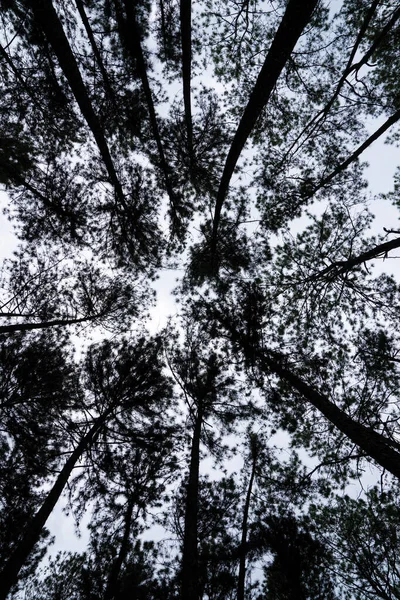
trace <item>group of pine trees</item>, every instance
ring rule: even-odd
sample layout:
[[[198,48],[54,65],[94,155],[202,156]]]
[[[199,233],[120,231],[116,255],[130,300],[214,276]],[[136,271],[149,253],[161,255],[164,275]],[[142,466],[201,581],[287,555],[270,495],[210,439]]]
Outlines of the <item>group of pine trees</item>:
[[[396,176],[390,192],[375,198],[368,189],[364,153],[384,140],[395,148],[400,135],[400,6],[394,0],[52,0],[3,0],[0,5],[0,182],[7,199],[5,210],[19,240],[18,250],[2,265],[0,309],[0,600],[400,600],[400,286],[391,272],[400,243],[393,206],[400,206],[400,183]],[[83,552],[54,553],[47,521],[62,501],[74,522],[88,528],[88,546]],[[167,271],[176,276],[177,313],[155,334],[150,332],[149,311],[155,309],[155,281]],[[389,215],[383,231],[374,229],[373,212]]]

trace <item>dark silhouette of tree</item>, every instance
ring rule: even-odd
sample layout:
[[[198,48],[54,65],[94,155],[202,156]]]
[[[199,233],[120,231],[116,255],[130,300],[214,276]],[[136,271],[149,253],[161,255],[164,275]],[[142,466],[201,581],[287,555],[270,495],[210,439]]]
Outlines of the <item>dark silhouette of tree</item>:
[[[183,393],[189,412],[188,416],[191,430],[190,455],[186,488],[182,548],[182,584],[181,597],[187,599],[200,596],[199,582],[198,523],[199,501],[199,474],[202,442],[209,446],[210,450],[218,454],[218,443],[207,430],[209,419],[218,420],[223,428],[232,432],[236,420],[255,417],[256,411],[248,400],[246,403],[235,385],[235,378],[226,371],[226,365],[213,347],[206,335],[196,328],[195,323],[188,321],[185,325],[186,335],[185,346],[181,349],[175,348],[169,362],[173,373]]]
[[[102,545],[95,548],[90,548],[91,552],[87,554],[59,554],[51,561],[49,567],[43,572],[44,580],[34,580],[29,587],[29,592],[33,600],[66,600],[72,597],[78,600],[91,600],[95,597],[103,597],[104,571],[107,567],[107,560],[112,549],[107,540]],[[127,560],[121,578],[120,589],[114,597],[119,600],[126,600],[133,596],[141,600],[150,597],[157,599],[176,597],[163,580],[157,578],[155,572],[157,552],[151,542],[141,542],[137,539],[132,545],[132,550]]]
[[[331,599],[335,598],[333,585],[322,567],[327,551],[322,544],[311,535],[307,528],[299,526],[294,518],[266,518],[267,528],[264,533],[265,544],[273,554],[273,559],[270,565],[266,568],[265,591],[265,598],[271,599],[288,600],[311,598],[327,598]]]
[[[397,144],[400,110],[400,9],[396,0],[265,0],[31,0],[3,0],[0,9],[0,182],[7,195],[5,211],[20,241],[19,251],[1,267],[0,332],[0,446],[1,595],[24,593],[50,540],[45,525],[59,498],[69,491],[69,507],[77,522],[93,508],[87,552],[66,555],[50,565],[42,596],[50,598],[170,598],[227,600],[253,598],[397,598],[397,480],[400,476],[399,400],[399,285],[390,270],[400,247],[399,230],[389,215],[382,232],[373,230],[373,199],[367,187],[364,158],[379,142]],[[181,307],[169,326],[155,337],[144,330],[158,275],[174,268],[181,278],[176,293]],[[174,539],[148,543],[154,522],[172,521],[154,514],[175,511]],[[400,206],[398,174],[392,190],[379,197],[378,211],[388,202]],[[353,501],[338,492],[360,480],[366,491]],[[241,449],[244,466],[231,468]],[[31,593],[41,597],[38,577]],[[264,573],[255,581],[259,560]],[[371,489],[366,475],[376,478]]]
[[[22,247],[16,258],[5,262],[2,281],[2,295],[0,309],[0,333],[38,329],[45,329],[49,327],[82,324],[90,327],[101,326],[110,331],[123,332],[130,324],[132,318],[137,317],[151,297],[146,281],[138,280],[132,285],[123,279],[122,273],[115,270],[111,275],[105,267],[86,258],[71,260],[69,256],[51,255],[45,250],[27,254]]]
[[[71,348],[67,346],[65,338],[47,332],[35,337],[25,337],[19,334],[2,339],[0,348],[1,356],[1,441],[2,463],[1,474],[2,504],[1,508],[2,534],[1,562],[6,565],[11,556],[18,552],[27,527],[45,499],[45,493],[40,489],[56,469],[68,439],[67,433],[68,413],[74,405],[80,402],[81,396],[77,369],[72,361]],[[30,545],[30,555],[24,554],[20,565],[26,572],[25,561],[29,569],[40,557],[44,550],[42,543],[48,534],[41,526]],[[15,576],[11,571],[4,582],[4,597],[15,582]]]
[[[68,459],[62,464],[61,469],[50,489],[45,495],[40,507],[27,523],[21,533],[20,538],[6,559],[1,575],[1,594],[4,599],[17,580],[18,574],[39,539],[46,522],[63,491],[77,463],[86,452],[90,457],[93,444],[100,444],[101,434],[105,435],[109,427],[112,433],[114,422],[118,425],[125,412],[129,413],[129,419],[135,423],[153,412],[152,405],[169,400],[171,392],[169,383],[161,373],[157,354],[160,349],[159,341],[147,341],[142,338],[134,344],[125,343],[119,350],[108,342],[99,347],[90,350],[86,362],[86,390],[91,394],[92,398],[76,408],[86,411],[86,417],[80,422],[67,422],[68,428],[73,434]],[[91,416],[92,411],[96,412],[98,416]],[[135,440],[135,433],[129,432]],[[146,438],[146,431],[140,433]],[[31,420],[29,427],[34,425]]]
[[[246,559],[246,553],[245,551],[247,540],[250,507],[258,463],[261,449],[260,442],[255,434],[250,434],[249,441],[250,474],[245,499],[241,530],[241,537],[240,546],[241,552],[239,564],[239,568],[237,592],[237,596],[238,600],[244,600],[245,596]]]
[[[326,541],[336,562],[336,570],[340,574],[339,584],[350,589],[355,598],[373,597],[385,599],[399,597],[399,575],[397,566],[398,528],[398,510],[392,502],[396,492],[388,487],[386,492],[375,487],[367,491],[365,498],[356,501],[347,496],[337,498],[326,507],[313,506],[312,514],[313,522]],[[341,567],[345,563],[351,565],[350,569]]]

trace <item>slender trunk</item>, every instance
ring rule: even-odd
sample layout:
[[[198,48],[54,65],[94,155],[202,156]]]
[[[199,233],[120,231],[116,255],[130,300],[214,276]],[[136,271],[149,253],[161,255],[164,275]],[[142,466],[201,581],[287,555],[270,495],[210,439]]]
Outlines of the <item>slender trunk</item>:
[[[118,555],[111,568],[104,596],[104,600],[114,600],[117,595],[117,585],[118,579],[122,565],[127,555],[129,548],[129,540],[131,528],[134,503],[133,499],[130,499],[128,503],[125,519],[124,532]]]
[[[256,453],[253,457],[252,469],[245,501],[242,525],[242,530],[240,550],[239,571],[237,593],[237,600],[244,600],[245,596],[245,586],[246,564],[246,548],[248,524],[248,520],[252,491],[255,475],[257,459]]]
[[[126,205],[121,184],[118,179],[115,169],[105,137],[99,121],[95,113],[74,55],[57,14],[53,5],[52,0],[33,0],[31,4],[36,22],[40,26],[53,50],[57,57],[60,66],[70,86],[71,90],[88,125],[94,136],[102,158],[108,172],[111,182],[114,187],[119,200],[124,207]]]
[[[363,57],[356,63],[349,68],[349,72],[355,71],[359,71],[359,69],[369,61],[387,35],[391,30],[399,19],[400,17],[400,7],[397,10],[393,12],[392,16],[387,23],[383,28],[377,35],[370,47]],[[376,6],[380,3],[375,0],[367,16],[371,15],[375,12]],[[365,33],[366,27],[365,25],[360,31],[358,38]],[[353,58],[356,53],[354,51]]]
[[[164,181],[172,208],[176,203],[175,195],[170,178],[171,170],[166,160],[162,143],[153,98],[147,74],[146,65],[142,49],[140,37],[141,36],[132,4],[129,0],[124,0],[124,4],[126,12],[126,20],[123,16],[119,0],[114,0],[114,4],[115,8],[119,33],[123,45],[127,50],[135,63],[140,76],[146,101],[151,126],[159,157],[159,165],[164,176]]]
[[[91,48],[95,57],[101,73],[103,80],[105,89],[108,96],[113,102],[115,105],[115,98],[114,94],[108,75],[107,71],[105,67],[99,50],[91,27],[83,4],[82,0],[75,0],[76,5],[90,43]]]
[[[337,175],[346,170],[348,166],[354,162],[369,146],[378,139],[394,124],[400,119],[400,108],[394,114],[385,121],[385,123],[372,134],[345,160],[336,167],[329,175],[325,177],[315,186],[311,192],[306,195],[306,199],[311,198],[314,194],[332,181]]]
[[[285,153],[284,157],[280,160],[275,174],[279,172],[282,166],[290,155],[303,136],[307,133],[305,140],[299,145],[298,149],[324,121],[338,96],[349,74],[360,69],[369,59],[390,29],[393,24],[393,18],[378,35],[373,44],[362,58],[355,65],[353,62],[366,31],[372,19],[381,0],[374,0],[368,11],[359,31],[358,35],[351,52],[345,69],[330,99],[325,106],[312,118],[298,135],[289,148]]]
[[[194,426],[192,442],[188,484],[187,489],[185,511],[184,538],[183,545],[182,568],[181,600],[198,600],[199,596],[198,565],[198,542],[197,538],[198,516],[199,467],[200,463],[200,448],[201,432],[203,417],[203,412],[202,401],[198,405]]]
[[[111,408],[100,417],[96,421],[89,431],[82,439],[65,464],[39,510],[34,516],[26,528],[21,540],[6,563],[0,575],[0,600],[5,600],[11,589],[17,581],[19,572],[27,560],[35,545],[39,540],[42,531],[48,518],[53,510],[65,487],[76,463],[106,420],[111,410]]]
[[[192,121],[191,98],[191,63],[192,59],[191,18],[191,0],[180,0],[181,41],[182,47],[182,67],[183,93],[188,149],[191,164],[192,163],[193,153],[193,130]]]
[[[289,368],[285,364],[287,357],[277,352],[264,349],[250,348],[243,336],[235,328],[222,314],[218,313],[218,321],[227,328],[233,342],[239,345],[244,353],[256,360],[258,368],[266,372],[272,372],[288,383],[296,390],[330,422],[350,440],[381,466],[400,480],[400,444],[394,440],[388,438],[376,431],[354,420],[315,388],[304,381]]]
[[[374,50],[369,49],[367,53],[363,57],[356,65],[353,65],[353,61],[358,51],[363,38],[365,34],[381,0],[374,0],[371,5],[360,28],[355,42],[351,52],[344,72],[338,83],[334,92],[327,104],[321,112],[322,115],[326,116],[332,107],[340,92],[349,74],[360,67],[367,62]],[[376,39],[372,47],[371,48],[376,49]],[[380,41],[382,38],[383,32],[381,32],[379,36]],[[384,28],[385,34],[388,32]]]
[[[266,58],[241,119],[229,150],[217,195],[214,216],[212,238],[212,253],[216,248],[217,235],[221,211],[228,189],[230,181],[238,159],[253,128],[263,109],[266,105],[277,81],[295,46],[304,29],[309,22],[318,0],[289,0],[286,10]]]
[[[0,334],[6,333],[10,333],[20,331],[28,331],[38,329],[45,329],[50,327],[59,326],[64,326],[76,324],[88,321],[95,319],[97,315],[96,316],[84,317],[73,319],[58,319],[36,323],[25,323],[6,325],[0,326]]]

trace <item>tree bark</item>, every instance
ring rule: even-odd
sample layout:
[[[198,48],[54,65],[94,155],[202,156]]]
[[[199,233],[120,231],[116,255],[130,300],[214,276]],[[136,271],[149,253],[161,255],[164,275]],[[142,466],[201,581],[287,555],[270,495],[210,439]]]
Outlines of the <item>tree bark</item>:
[[[309,22],[318,0],[289,0],[286,10],[266,58],[241,119],[229,150],[217,195],[214,215],[211,248],[214,253],[216,249],[217,235],[221,211],[237,161],[252,130],[263,109],[266,105],[273,89],[302,32]]]
[[[29,555],[40,538],[41,533],[45,524],[61,495],[67,483],[73,469],[77,461],[81,456],[100,428],[105,422],[111,411],[111,407],[101,416],[96,421],[89,431],[82,439],[65,464],[39,510],[34,516],[26,528],[21,540],[9,559],[6,563],[0,575],[0,600],[5,600],[13,586],[17,582],[19,571],[25,563]]]
[[[194,429],[191,448],[191,455],[185,507],[184,542],[183,541],[182,574],[181,600],[198,600],[199,596],[199,583],[198,578],[199,574],[198,561],[198,542],[197,538],[198,516],[199,469],[200,461],[200,448],[201,432],[203,417],[203,411],[202,402],[200,401],[198,406],[194,425]]]

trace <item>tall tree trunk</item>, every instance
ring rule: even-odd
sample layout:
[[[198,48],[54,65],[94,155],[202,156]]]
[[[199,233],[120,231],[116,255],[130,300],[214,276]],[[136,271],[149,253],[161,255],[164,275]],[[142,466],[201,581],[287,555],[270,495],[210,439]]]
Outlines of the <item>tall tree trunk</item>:
[[[75,0],[76,5],[79,13],[91,46],[93,53],[95,57],[101,73],[103,80],[105,89],[108,96],[113,102],[115,106],[115,98],[114,94],[108,75],[107,71],[105,67],[99,50],[91,27],[82,0]]]
[[[227,328],[233,342],[239,345],[245,355],[250,357],[257,362],[257,367],[261,370],[268,373],[272,372],[288,383],[296,390],[329,421],[350,440],[380,465],[400,480],[400,444],[394,440],[388,438],[376,431],[354,420],[325,396],[302,379],[286,365],[287,357],[275,351],[250,347],[245,338],[223,314],[218,312],[216,315],[219,322]]]
[[[94,136],[102,158],[108,172],[111,182],[115,189],[118,199],[122,205],[126,206],[122,188],[116,173],[115,169],[105,137],[99,121],[95,113],[72,50],[51,0],[32,0],[31,5],[36,22],[42,30],[57,57],[60,66],[68,82],[72,92],[86,121]]]
[[[0,575],[0,600],[5,600],[11,589],[18,579],[18,574],[38,541],[47,520],[53,510],[65,487],[76,463],[106,420],[111,412],[110,407],[103,415],[99,417],[88,432],[82,439],[65,464],[39,510],[34,516],[26,528],[21,540],[16,548],[6,563]]]
[[[237,593],[237,600],[244,600],[245,596],[245,586],[246,564],[246,548],[248,525],[248,520],[251,498],[257,463],[257,451],[255,448],[253,456],[252,468],[245,502],[242,523],[242,531],[240,549],[239,571]]]
[[[166,159],[159,129],[153,98],[147,74],[146,65],[141,44],[140,33],[134,10],[134,5],[128,0],[124,0],[124,5],[126,13],[126,20],[124,17],[121,9],[120,0],[114,0],[114,5],[116,13],[118,28],[122,44],[128,51],[132,60],[136,63],[136,67],[140,76],[148,110],[150,123],[157,148],[159,157],[159,165],[163,174],[167,192],[172,208],[176,206],[176,197],[171,180],[171,171]]]
[[[104,596],[104,600],[114,600],[117,595],[117,584],[122,565],[127,555],[129,548],[129,540],[131,528],[134,503],[133,499],[129,499],[125,519],[124,532],[118,555],[111,568]]]
[[[302,32],[309,22],[318,0],[289,0],[286,10],[271,46],[250,96],[229,150],[217,195],[214,215],[211,247],[211,251],[215,253],[219,222],[222,208],[237,161],[256,122],[269,99],[272,91]]]
[[[273,372],[289,383],[292,387],[302,394],[305,399],[319,411],[334,425],[369,456],[400,480],[400,453],[394,449],[400,445],[370,428],[365,426],[354,420],[327,398],[305,382],[288,368],[283,366],[282,362],[275,354],[274,358],[269,352],[259,353],[262,362]]]
[[[199,590],[198,545],[197,535],[198,521],[198,504],[199,482],[200,448],[201,432],[203,417],[203,410],[202,401],[200,401],[197,408],[197,413],[195,419],[191,450],[189,473],[189,477],[186,496],[184,534],[182,564],[182,575],[181,600],[198,600],[199,596]]]
[[[191,72],[192,50],[192,41],[191,36],[192,32],[191,19],[191,0],[180,0],[181,43],[182,49],[182,68],[183,90],[183,94],[185,113],[185,117],[187,136],[187,140],[190,162],[192,165],[193,151],[193,130],[192,121],[191,98]]]

